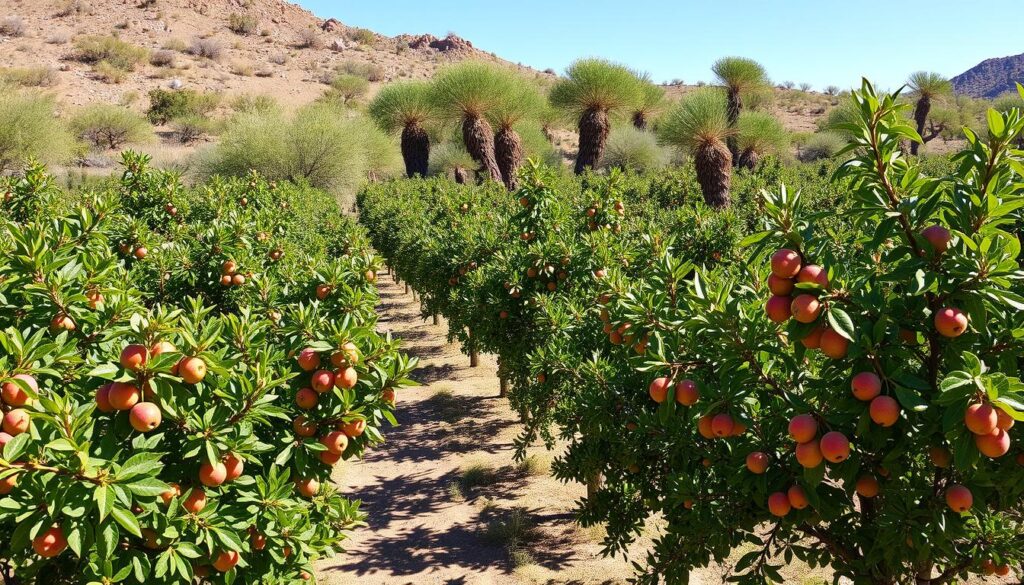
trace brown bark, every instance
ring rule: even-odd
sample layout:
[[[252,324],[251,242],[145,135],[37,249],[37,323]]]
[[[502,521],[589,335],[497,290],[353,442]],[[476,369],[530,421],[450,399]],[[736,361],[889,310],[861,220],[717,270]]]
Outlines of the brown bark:
[[[430,147],[430,141],[428,133],[418,123],[412,123],[404,127],[401,137],[401,149],[406,168],[407,177],[413,178],[417,175],[425,178],[428,173],[428,167]]]
[[[481,167],[479,171],[483,176],[497,182],[502,182],[502,175],[495,158],[495,152],[494,133],[492,128],[485,118],[478,116],[466,116],[463,121],[463,137],[467,150],[471,156]]]
[[[517,189],[519,184],[518,171],[523,159],[523,152],[520,135],[511,127],[502,129],[495,135],[495,154],[497,163],[507,189],[512,192]]]
[[[719,142],[702,145],[694,152],[694,161],[697,177],[706,203],[713,208],[724,208],[730,205],[730,195],[732,156],[727,147]]]
[[[590,499],[594,498],[599,490],[603,487],[604,481],[604,476],[600,473],[596,473],[589,477],[586,484],[587,492],[587,498]]]
[[[748,148],[741,154],[738,166],[752,170],[754,170],[760,161],[760,154],[752,148]]]
[[[742,108],[742,99],[738,90],[729,88],[727,98],[727,115],[730,128],[736,128]],[[740,154],[738,149],[737,136],[734,134],[727,138],[727,145],[733,161],[739,161]]]
[[[454,179],[457,184],[466,184],[468,181],[468,175],[466,170],[461,167],[456,167],[453,172],[454,172]]]
[[[646,130],[648,125],[646,115],[643,111],[638,111],[633,114],[632,120],[634,127],[640,130]]]
[[[917,125],[917,131],[919,135],[923,135],[928,116],[930,112],[931,104],[929,97],[922,95],[917,102],[914,113],[914,118]],[[911,155],[917,155],[920,145],[917,141],[913,141],[910,147]]]
[[[579,122],[579,148],[575,168],[576,175],[583,174],[587,168],[595,168],[599,163],[604,151],[610,128],[607,112],[602,110],[595,110],[591,109],[584,113]]]

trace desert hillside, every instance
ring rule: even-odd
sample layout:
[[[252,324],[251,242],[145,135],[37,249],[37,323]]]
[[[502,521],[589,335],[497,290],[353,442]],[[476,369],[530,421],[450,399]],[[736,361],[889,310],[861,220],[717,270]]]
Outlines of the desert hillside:
[[[959,93],[973,97],[994,98],[1006,93],[1015,91],[1017,83],[1024,83],[1024,53],[1011,56],[987,59],[961,74],[951,79],[955,90]]]

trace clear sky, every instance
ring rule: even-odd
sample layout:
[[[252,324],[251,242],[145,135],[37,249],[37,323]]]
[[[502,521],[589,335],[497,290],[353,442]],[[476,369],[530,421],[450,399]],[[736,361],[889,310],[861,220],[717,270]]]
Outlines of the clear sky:
[[[709,68],[717,58],[731,55],[749,57],[763,63],[774,81],[808,82],[818,89],[833,84],[847,89],[865,75],[884,88],[896,88],[913,71],[928,69],[953,77],[988,57],[1000,57],[1024,52],[1019,32],[1024,21],[1020,0],[875,0],[871,1],[801,0],[571,0],[476,0],[292,0],[322,16],[391,36],[403,33],[444,35],[453,32],[509,61],[561,72],[575,57],[601,56],[650,73],[659,82],[678,78],[688,83],[712,79]]]

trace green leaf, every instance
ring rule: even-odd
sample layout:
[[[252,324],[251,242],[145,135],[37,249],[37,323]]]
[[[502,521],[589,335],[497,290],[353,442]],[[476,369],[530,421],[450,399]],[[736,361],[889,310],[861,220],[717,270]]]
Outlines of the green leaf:
[[[850,316],[843,310],[833,306],[828,310],[828,321],[831,327],[844,338],[851,342],[855,340],[856,329]]]
[[[118,507],[114,507],[111,512],[112,517],[123,527],[130,533],[138,537],[142,537],[141,527],[136,517],[131,511]]]

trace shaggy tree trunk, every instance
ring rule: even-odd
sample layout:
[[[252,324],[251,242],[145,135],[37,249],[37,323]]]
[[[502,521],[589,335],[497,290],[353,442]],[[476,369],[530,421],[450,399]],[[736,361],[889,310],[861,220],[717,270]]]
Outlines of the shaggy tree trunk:
[[[742,108],[742,99],[738,90],[733,89],[729,89],[727,97],[727,115],[730,128],[736,128]],[[740,154],[738,150],[737,136],[734,134],[727,138],[728,149],[731,154],[732,161],[739,161]]]
[[[428,173],[428,167],[430,147],[430,141],[428,133],[418,123],[412,123],[404,127],[401,137],[401,149],[406,168],[407,177],[414,178],[417,174],[425,178]]]
[[[760,161],[760,154],[752,148],[748,148],[740,155],[739,166],[750,170],[754,170]]]
[[[508,190],[513,191],[517,189],[519,184],[518,171],[523,159],[523,151],[520,136],[513,128],[509,127],[500,130],[495,137],[495,156],[501,174]]]
[[[914,113],[914,117],[917,127],[917,131],[919,135],[923,135],[924,130],[931,107],[930,98],[926,96],[921,96],[917,102]],[[912,155],[917,155],[920,144],[915,141],[911,141],[910,151]]]
[[[706,203],[713,208],[724,208],[730,206],[730,192],[732,157],[728,148],[719,142],[700,146],[694,154],[694,163],[698,180]]]
[[[480,171],[488,178],[497,182],[502,182],[502,175],[495,158],[495,152],[494,133],[492,128],[485,118],[477,116],[467,116],[463,121],[463,138],[467,150],[473,159],[481,165]]]
[[[641,130],[647,130],[647,119],[645,113],[641,111],[638,111],[633,114],[632,121],[635,128]]]
[[[583,174],[587,168],[596,168],[603,154],[610,128],[607,111],[592,109],[585,112],[579,122],[579,148],[575,168],[576,175]]]
[[[466,184],[468,181],[468,174],[466,170],[461,167],[455,167],[453,172],[455,181],[458,184]]]

